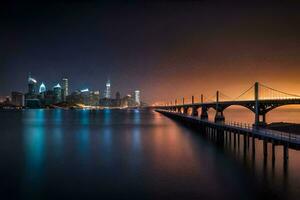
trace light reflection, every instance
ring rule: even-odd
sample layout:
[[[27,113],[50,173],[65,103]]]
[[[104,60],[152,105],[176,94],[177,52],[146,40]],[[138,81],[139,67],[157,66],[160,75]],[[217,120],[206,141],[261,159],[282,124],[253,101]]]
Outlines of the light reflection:
[[[38,186],[42,179],[43,167],[45,160],[45,132],[44,128],[45,124],[45,116],[44,110],[40,109],[41,110],[29,110],[25,113],[23,123],[24,129],[23,127],[24,133],[23,135],[24,139],[25,165],[25,169],[24,180],[26,184],[24,188],[30,187],[28,183],[35,185],[34,189],[25,189],[25,193],[31,197],[35,197],[39,196],[38,190],[40,191]]]
[[[38,172],[40,172],[42,163],[43,163],[44,157],[44,153],[45,149],[44,148],[45,133],[44,127],[45,123],[44,114],[44,110],[40,109],[41,110],[31,110],[27,112],[26,111],[25,118],[30,120],[28,121],[31,122],[35,122],[32,124],[27,122],[23,123],[25,132],[24,135],[24,144],[26,157],[26,161],[28,169],[29,170],[34,174],[38,175]]]
[[[140,129],[139,127],[135,127],[133,130],[132,135],[132,146],[134,150],[140,150],[141,144],[141,136]]]
[[[55,109],[53,112],[52,119],[54,122],[54,127],[52,135],[53,145],[56,148],[53,148],[53,150],[56,156],[61,156],[63,144],[62,124],[62,110],[60,109]]]
[[[135,109],[134,112],[133,118],[134,116],[133,120],[135,125],[140,125],[141,119],[141,114],[139,110],[137,109]]]
[[[89,152],[90,146],[90,141],[89,126],[87,126],[89,123],[90,118],[89,117],[89,111],[87,110],[81,110],[80,113],[80,117],[81,127],[78,133],[77,134],[78,147],[81,158],[82,159],[90,155],[87,153]]]

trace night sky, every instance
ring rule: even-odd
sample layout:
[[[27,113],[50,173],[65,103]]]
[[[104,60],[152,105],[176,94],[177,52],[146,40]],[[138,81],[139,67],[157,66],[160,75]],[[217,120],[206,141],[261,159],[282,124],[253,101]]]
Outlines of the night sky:
[[[122,2],[110,1],[99,3],[92,2],[84,3],[79,1],[59,3],[20,3],[12,1],[12,3],[1,4],[0,13],[0,95],[9,95],[11,91],[26,91],[27,75],[29,71],[39,82],[43,81],[48,88],[53,86],[64,77],[68,77],[71,90],[86,88],[103,92],[107,78],[110,77],[113,92],[119,91],[124,95],[136,89],[140,89],[142,99],[150,104],[159,100],[171,100],[177,97],[204,94],[210,96],[218,89],[231,96],[236,96],[255,82],[259,81],[275,88],[293,93],[300,94],[300,4],[295,1],[290,1],[258,3],[251,1],[247,3],[224,3],[209,1],[150,1],[141,3],[137,1],[126,1]]]

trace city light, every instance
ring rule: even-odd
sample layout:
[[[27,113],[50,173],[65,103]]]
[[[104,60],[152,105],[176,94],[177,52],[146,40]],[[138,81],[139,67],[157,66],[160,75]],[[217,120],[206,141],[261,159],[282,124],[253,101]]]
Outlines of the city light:
[[[88,92],[89,90],[87,87],[86,89],[82,89],[81,92],[83,93],[84,92]]]

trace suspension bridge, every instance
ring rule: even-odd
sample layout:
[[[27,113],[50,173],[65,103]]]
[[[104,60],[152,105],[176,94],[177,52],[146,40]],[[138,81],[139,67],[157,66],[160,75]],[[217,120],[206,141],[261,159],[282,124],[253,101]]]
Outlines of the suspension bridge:
[[[300,104],[300,96],[280,91],[257,82],[235,98],[231,98],[218,90],[213,98],[206,98],[201,94],[200,102],[196,102],[193,95],[190,103],[185,103],[186,98],[182,98],[182,102],[178,103],[177,99],[173,102],[166,103],[162,105],[154,106],[156,111],[166,116],[190,126],[196,127],[197,129],[201,129],[201,133],[211,138],[215,139],[219,142],[224,143],[224,137],[233,135],[235,142],[237,136],[239,141],[240,134],[244,136],[244,148],[246,149],[250,142],[250,136],[252,139],[252,150],[255,150],[255,139],[263,140],[263,152],[265,159],[267,156],[267,149],[268,143],[272,143],[272,159],[275,159],[275,146],[279,145],[283,145],[283,152],[284,164],[287,163],[289,148],[300,150],[300,135],[298,135],[265,129],[266,121],[266,114],[270,111],[278,107],[286,105]],[[255,115],[255,121],[253,125],[249,125],[242,123],[231,123],[225,122],[224,110],[229,107],[234,105],[241,106],[251,110]],[[214,122],[208,121],[208,110],[211,108],[215,110]],[[214,98],[216,100],[210,100]]]
[[[212,97],[206,98],[201,93],[200,102],[195,102],[193,95],[191,98],[191,102],[187,103],[184,97],[180,103],[176,98],[173,102],[166,103],[162,105],[153,106],[158,109],[162,109],[175,112],[184,114],[188,114],[192,116],[198,116],[202,119],[208,119],[208,110],[211,108],[215,110],[215,122],[221,122],[225,121],[224,110],[231,106],[241,106],[247,108],[255,114],[255,121],[254,125],[262,127],[266,125],[266,114],[270,111],[278,107],[286,105],[300,104],[300,95],[291,94],[281,91],[272,88],[257,82],[237,97],[232,98],[226,95],[219,91]]]

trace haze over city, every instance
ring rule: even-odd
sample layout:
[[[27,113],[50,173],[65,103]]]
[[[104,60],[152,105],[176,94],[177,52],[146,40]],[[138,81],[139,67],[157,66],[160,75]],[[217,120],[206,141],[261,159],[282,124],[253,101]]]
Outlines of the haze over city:
[[[26,91],[26,77],[30,71],[38,80],[44,82],[48,85],[55,85],[57,80],[65,76],[69,78],[71,90],[89,87],[94,90],[104,90],[104,84],[109,76],[112,82],[114,92],[119,91],[123,94],[129,93],[130,89],[138,87],[143,93],[143,97],[146,102],[151,103],[162,100],[172,100],[178,97],[205,94],[210,95],[219,89],[230,95],[235,96],[255,82],[259,81],[276,88],[294,93],[299,93],[300,84],[297,77],[300,72],[299,43],[300,27],[299,5],[295,1],[289,2],[272,2],[272,6],[267,2],[243,2],[225,3],[205,1],[146,2],[142,3],[133,1],[121,2],[66,2],[62,3],[14,2],[1,5],[1,32],[0,95],[9,95],[12,90],[19,91]]]

